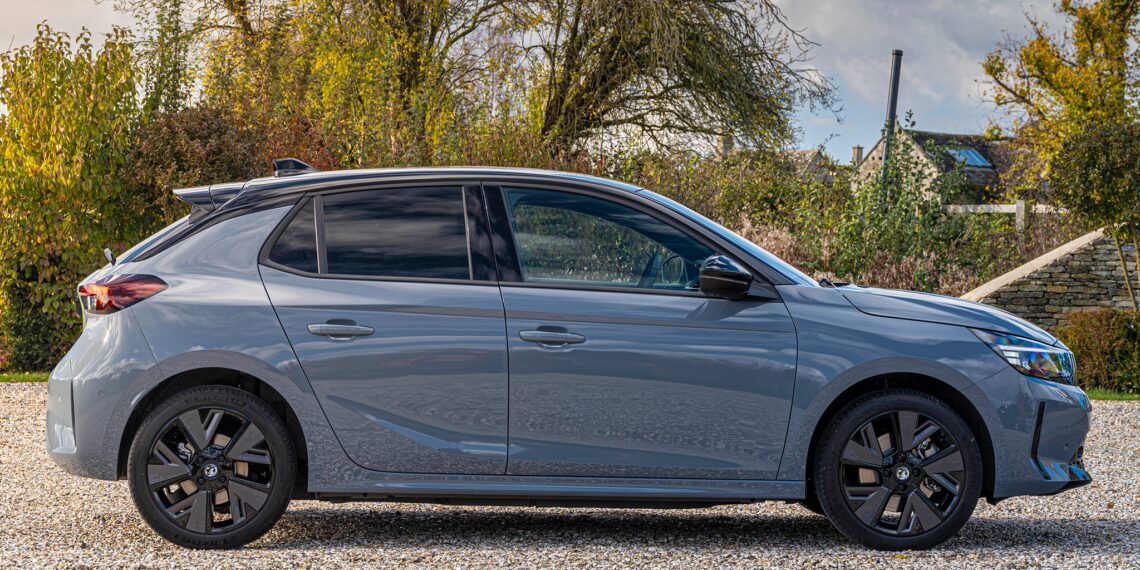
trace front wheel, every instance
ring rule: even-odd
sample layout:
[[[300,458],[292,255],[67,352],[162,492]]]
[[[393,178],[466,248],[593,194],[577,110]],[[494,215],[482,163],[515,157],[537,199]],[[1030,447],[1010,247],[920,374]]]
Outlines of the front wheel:
[[[128,460],[128,482],[136,506],[146,522],[160,535],[178,545],[194,548],[228,548],[243,545],[260,537],[272,527],[287,507],[295,479],[296,464],[295,451],[285,423],[266,403],[250,393],[224,386],[203,386],[174,394],[159,404],[144,420],[133,441]]]
[[[975,508],[982,487],[983,467],[978,443],[966,422],[943,402],[929,395],[909,390],[889,390],[861,397],[843,409],[829,425],[820,442],[814,467],[814,486],[824,511],[835,527],[848,537],[873,548],[888,550],[925,549],[945,541],[965,524]]]

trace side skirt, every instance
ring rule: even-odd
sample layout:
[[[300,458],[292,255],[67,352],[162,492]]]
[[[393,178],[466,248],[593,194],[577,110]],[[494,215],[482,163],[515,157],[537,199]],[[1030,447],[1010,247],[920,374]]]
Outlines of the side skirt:
[[[466,505],[661,508],[697,508],[725,504],[751,503],[766,500],[802,500],[805,496],[805,481],[653,479],[540,477],[536,476],[518,477],[465,476],[457,475],[436,476],[412,474],[401,475],[388,473],[381,480],[349,482],[343,484],[316,487],[310,486],[309,497],[333,502],[370,501],[413,502]]]

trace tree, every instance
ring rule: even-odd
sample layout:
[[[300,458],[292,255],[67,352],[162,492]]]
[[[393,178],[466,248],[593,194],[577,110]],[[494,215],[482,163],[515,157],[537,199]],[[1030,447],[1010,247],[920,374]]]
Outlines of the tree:
[[[624,131],[644,134],[659,144],[670,146],[669,137],[692,135],[709,138],[728,132],[737,139],[759,146],[779,147],[793,136],[790,117],[797,103],[831,104],[832,86],[816,72],[803,67],[811,43],[790,27],[771,0],[531,0],[512,4],[511,19],[522,32],[523,47],[538,78],[534,90],[536,124],[545,139],[557,149],[571,150],[594,135]]]
[[[1033,152],[1025,155],[1033,161],[1025,170],[1045,171],[1065,140],[1089,124],[1108,124],[1136,117],[1140,82],[1137,47],[1140,3],[1135,0],[1104,0],[1088,3],[1071,0],[1062,0],[1055,6],[1071,27],[1057,35],[1035,17],[1028,17],[1032,35],[1026,39],[1006,38],[1005,42],[987,56],[983,64],[993,102],[1006,111],[1011,123],[1008,128],[1017,133]]]
[[[454,118],[458,90],[476,81],[483,68],[471,37],[499,16],[507,0],[123,0],[122,7],[152,22],[150,35],[160,38],[165,7],[173,1],[186,6],[204,72],[204,96],[212,105],[231,107],[256,124],[285,130],[306,122],[305,127],[325,131],[344,159],[343,167],[430,160],[433,148]],[[269,139],[280,140],[280,132]]]
[[[1098,226],[1106,228],[1106,233],[1114,237],[1127,290],[1135,310],[1140,310],[1137,297],[1140,290],[1140,122],[1091,124],[1068,138],[1055,158],[1050,179],[1054,191],[1061,204]],[[1137,290],[1132,287],[1122,242],[1132,242],[1137,265]]]
[[[191,37],[185,28],[182,13],[185,0],[155,0],[155,12],[144,16],[153,16],[153,21],[143,24],[152,34],[142,42],[140,57],[146,94],[143,103],[144,114],[148,117],[157,113],[172,112],[182,109],[190,99],[191,81],[191,71],[189,67],[189,50]]]

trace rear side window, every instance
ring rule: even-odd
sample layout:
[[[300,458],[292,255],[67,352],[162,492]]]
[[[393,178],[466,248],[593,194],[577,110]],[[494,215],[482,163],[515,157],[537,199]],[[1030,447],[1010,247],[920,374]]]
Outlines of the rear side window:
[[[297,270],[312,273],[318,273],[318,266],[315,233],[314,200],[309,200],[291,221],[275,243],[269,254],[269,259],[274,262]]]
[[[329,273],[341,275],[381,276],[457,279],[471,279],[468,247],[467,228],[462,188],[446,188],[385,189],[324,196],[324,229]]]
[[[462,187],[436,188],[379,189],[319,196],[310,201],[283,232],[269,253],[270,261],[298,270],[336,276],[397,277],[471,280],[471,267],[464,196]]]

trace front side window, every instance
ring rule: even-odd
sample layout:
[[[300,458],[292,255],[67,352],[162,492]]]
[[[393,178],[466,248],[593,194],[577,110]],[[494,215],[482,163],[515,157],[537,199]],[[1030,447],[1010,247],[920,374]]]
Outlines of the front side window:
[[[310,201],[293,219],[270,251],[269,260],[303,271],[329,275],[373,277],[398,277],[469,280],[471,271],[463,188],[437,188],[380,189],[324,195]],[[317,269],[319,254],[323,253],[323,266]]]
[[[578,194],[557,191],[506,187],[505,192],[516,242],[520,266],[524,280],[529,283],[590,285],[680,291],[697,289],[700,263],[715,252],[681,231],[647,214],[615,202]]]

